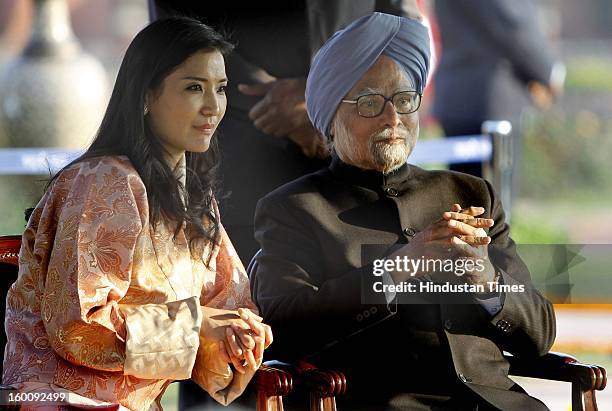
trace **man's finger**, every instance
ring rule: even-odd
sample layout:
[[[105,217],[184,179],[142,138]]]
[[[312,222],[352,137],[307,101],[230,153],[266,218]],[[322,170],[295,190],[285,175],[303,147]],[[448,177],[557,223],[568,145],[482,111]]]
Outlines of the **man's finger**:
[[[462,209],[457,212],[459,212],[464,214],[468,214],[475,217],[480,215],[484,213],[485,209],[482,207],[476,207],[472,206],[465,209]]]
[[[464,242],[471,245],[486,245],[490,243],[491,242],[491,238],[487,236],[485,237],[466,235],[461,235],[457,237]]]
[[[276,81],[266,83],[262,83],[247,85],[249,84],[239,84],[238,89],[241,93],[250,96],[262,96],[266,94],[276,83]]]
[[[447,221],[452,219],[460,221],[469,225],[473,227],[482,228],[488,228],[494,226],[494,220],[486,218],[474,217],[468,214],[459,213],[455,212],[445,212],[442,217]]]
[[[483,236],[487,234],[482,228],[476,228],[463,222],[451,219],[447,222],[447,226],[453,230],[457,233],[461,235],[474,235]]]

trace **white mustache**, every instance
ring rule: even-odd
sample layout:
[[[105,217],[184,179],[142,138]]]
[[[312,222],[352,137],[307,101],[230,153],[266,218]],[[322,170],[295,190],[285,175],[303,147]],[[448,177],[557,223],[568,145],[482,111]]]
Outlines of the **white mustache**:
[[[401,128],[394,130],[390,128],[387,128],[383,130],[372,135],[371,140],[373,144],[386,140],[394,138],[400,138],[406,140],[408,136],[408,130]]]

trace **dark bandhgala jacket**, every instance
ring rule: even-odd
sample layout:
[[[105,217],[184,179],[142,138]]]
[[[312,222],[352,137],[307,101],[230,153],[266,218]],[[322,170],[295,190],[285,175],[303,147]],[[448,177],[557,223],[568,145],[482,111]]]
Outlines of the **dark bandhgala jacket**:
[[[305,176],[279,188],[260,200],[256,211],[255,234],[262,248],[256,275],[251,277],[253,296],[266,322],[272,326],[276,337],[270,353],[276,358],[287,359],[307,358],[321,366],[341,368],[348,376],[348,401],[381,403],[398,393],[423,393],[435,396],[467,396],[499,409],[547,409],[542,403],[528,395],[507,376],[509,366],[503,355],[504,350],[518,356],[533,357],[546,353],[555,339],[555,320],[553,307],[532,285],[529,272],[517,254],[509,233],[501,203],[488,182],[480,178],[450,171],[427,171],[408,164],[387,176],[348,165],[334,157],[330,167]],[[408,244],[414,235],[441,217],[453,203],[485,207],[484,216],[496,220],[489,233],[492,238],[492,260],[506,285],[523,284],[526,292],[502,294],[503,308],[493,316],[478,303],[474,304],[363,304],[361,295],[364,278],[372,278],[372,261],[362,262],[362,244]]]

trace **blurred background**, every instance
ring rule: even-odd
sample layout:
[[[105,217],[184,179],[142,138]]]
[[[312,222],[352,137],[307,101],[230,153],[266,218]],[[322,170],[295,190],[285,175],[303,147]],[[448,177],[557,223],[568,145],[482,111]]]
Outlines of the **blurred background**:
[[[538,5],[540,22],[567,71],[564,92],[547,110],[525,107],[518,131],[523,140],[522,156],[518,165],[520,178],[516,197],[512,207],[512,236],[520,244],[612,244],[612,238],[612,82],[612,3],[608,0],[534,0]],[[124,51],[133,37],[148,21],[147,0],[0,0],[0,148],[27,146],[53,147],[57,146],[84,147],[92,138],[106,103]],[[558,305],[558,336],[554,350],[573,354],[582,361],[597,363],[612,371],[612,306],[600,304]],[[23,209],[33,206],[42,193],[47,176],[26,177],[0,174],[0,235],[22,233],[24,226]],[[569,384],[533,381],[525,382],[526,390],[542,399],[554,410],[569,410]],[[41,38],[50,36],[67,44],[54,55],[63,57],[47,67],[36,66],[27,57],[44,55],[52,45],[42,42],[24,50],[33,32]],[[443,132],[431,113],[431,102],[423,102],[421,139],[442,139]],[[612,395],[608,389],[599,394],[600,409],[612,409]],[[170,387],[164,401],[168,411],[176,408],[176,390]],[[46,99],[65,102],[60,111],[59,103],[43,106],[43,112],[34,105]],[[35,21],[35,7],[41,8],[44,21]],[[56,124],[44,119],[50,115],[65,119]],[[434,9],[432,0],[423,2],[429,11]],[[612,281],[609,276],[600,278],[605,283]],[[52,74],[64,80],[52,80]],[[57,27],[48,26],[55,19]]]

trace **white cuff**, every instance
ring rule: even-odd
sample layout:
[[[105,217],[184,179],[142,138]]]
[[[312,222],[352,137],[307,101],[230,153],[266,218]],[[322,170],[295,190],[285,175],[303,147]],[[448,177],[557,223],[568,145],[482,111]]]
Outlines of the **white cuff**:
[[[121,311],[125,318],[126,334],[126,355],[124,367],[124,373],[145,379],[186,379],[190,378],[199,345],[199,335],[202,317],[202,313],[198,297],[194,296],[184,300],[163,304],[148,304],[136,306],[122,306]]]

